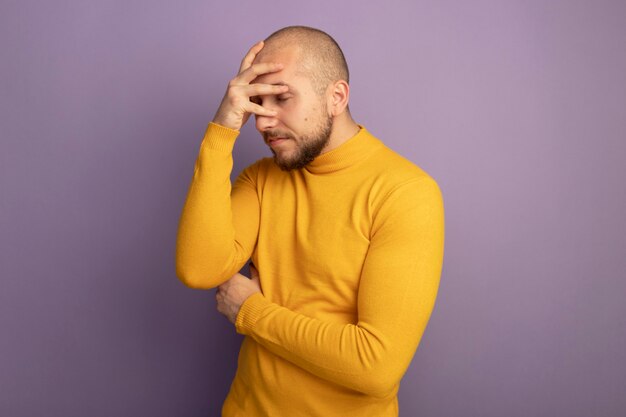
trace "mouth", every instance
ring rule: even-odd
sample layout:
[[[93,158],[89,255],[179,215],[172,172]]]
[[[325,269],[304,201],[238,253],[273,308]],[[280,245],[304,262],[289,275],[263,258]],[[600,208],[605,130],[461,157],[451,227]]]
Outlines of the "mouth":
[[[282,143],[283,143],[290,139],[286,137],[271,137],[269,138],[268,139],[268,144],[272,147],[273,147]]]

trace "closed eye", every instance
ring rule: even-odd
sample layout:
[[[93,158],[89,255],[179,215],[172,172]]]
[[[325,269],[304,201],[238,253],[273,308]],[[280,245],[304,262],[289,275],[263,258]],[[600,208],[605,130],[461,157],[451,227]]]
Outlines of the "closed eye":
[[[283,95],[279,96],[275,96],[275,100],[278,102],[285,102],[294,97],[292,96],[294,95]],[[258,96],[253,96],[248,99],[252,102],[259,105],[263,105],[263,100]]]

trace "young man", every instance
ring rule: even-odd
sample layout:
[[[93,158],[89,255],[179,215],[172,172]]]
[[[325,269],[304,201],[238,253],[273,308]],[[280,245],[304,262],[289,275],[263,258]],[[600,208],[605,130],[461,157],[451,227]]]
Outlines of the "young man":
[[[191,288],[216,288],[217,307],[245,337],[240,353],[237,373],[223,407],[223,416],[342,416],[398,416],[398,385],[412,358],[434,307],[442,266],[444,241],[444,216],[442,196],[437,183],[421,168],[394,152],[352,119],[348,106],[349,98],[348,69],[341,49],[328,34],[308,27],[287,27],[252,47],[241,63],[239,74],[230,81],[224,98],[203,139],[179,225],[176,256],[177,276]],[[232,148],[241,128],[254,113],[256,126],[274,156],[259,160],[243,170],[231,188]],[[237,273],[251,257],[251,279]]]

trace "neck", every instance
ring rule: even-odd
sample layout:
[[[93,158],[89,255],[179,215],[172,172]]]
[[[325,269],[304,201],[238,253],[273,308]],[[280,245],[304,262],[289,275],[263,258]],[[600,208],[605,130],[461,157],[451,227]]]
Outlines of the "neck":
[[[330,151],[338,147],[359,132],[360,128],[354,121],[348,112],[344,112],[339,116],[337,116],[333,122],[333,126],[331,130],[330,138],[327,146],[323,149],[322,154]]]

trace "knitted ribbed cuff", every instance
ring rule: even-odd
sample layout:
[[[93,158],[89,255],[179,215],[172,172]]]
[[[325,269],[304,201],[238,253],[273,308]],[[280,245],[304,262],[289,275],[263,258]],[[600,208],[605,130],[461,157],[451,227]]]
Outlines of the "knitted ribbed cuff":
[[[255,293],[247,298],[242,305],[236,318],[235,326],[237,333],[247,335],[251,333],[257,320],[260,318],[264,309],[271,302],[260,293]]]
[[[210,122],[207,127],[201,146],[216,150],[228,152],[232,152],[236,138],[237,138],[240,132],[220,125],[213,122]]]

